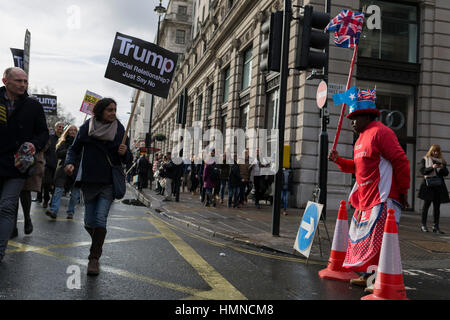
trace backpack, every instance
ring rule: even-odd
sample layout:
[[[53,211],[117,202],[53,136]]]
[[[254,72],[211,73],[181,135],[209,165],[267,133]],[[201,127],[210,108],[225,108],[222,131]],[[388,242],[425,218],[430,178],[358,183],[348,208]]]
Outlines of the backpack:
[[[216,181],[220,181],[220,171],[219,167],[215,164],[214,164],[211,171],[211,178]]]

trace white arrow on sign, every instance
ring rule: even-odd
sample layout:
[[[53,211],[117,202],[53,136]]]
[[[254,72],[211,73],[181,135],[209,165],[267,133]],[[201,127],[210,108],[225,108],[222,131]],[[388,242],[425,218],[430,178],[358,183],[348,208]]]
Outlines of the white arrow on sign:
[[[301,228],[305,229],[307,232],[305,238],[308,239],[310,238],[314,230],[314,224],[315,226],[314,218],[312,217],[310,217],[310,223],[305,222],[307,221],[302,221],[301,224]]]

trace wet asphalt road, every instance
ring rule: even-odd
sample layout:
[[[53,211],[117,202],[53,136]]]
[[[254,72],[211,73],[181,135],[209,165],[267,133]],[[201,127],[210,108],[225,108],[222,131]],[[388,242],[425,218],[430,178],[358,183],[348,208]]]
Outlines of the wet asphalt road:
[[[19,213],[19,236],[9,242],[7,253],[0,267],[0,300],[162,300],[202,300],[206,299],[219,300],[358,300],[365,294],[361,288],[352,287],[346,283],[322,280],[317,276],[317,272],[325,267],[322,263],[311,261],[306,265],[304,259],[261,250],[205,235],[167,220],[163,216],[150,212],[147,207],[132,206],[116,201],[111,209],[108,224],[108,231],[101,260],[101,274],[97,277],[86,276],[87,257],[89,253],[90,238],[83,227],[83,209],[78,205],[74,220],[67,220],[65,212],[68,199],[64,198],[56,221],[45,216],[45,211],[40,204],[33,203],[32,210],[34,232],[27,237],[23,232],[23,216]],[[408,299],[450,299],[450,269],[409,271],[404,275]]]

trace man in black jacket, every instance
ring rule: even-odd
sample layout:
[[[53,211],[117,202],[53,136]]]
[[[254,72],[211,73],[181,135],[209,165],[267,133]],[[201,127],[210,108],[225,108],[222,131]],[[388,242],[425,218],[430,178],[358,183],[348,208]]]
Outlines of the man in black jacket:
[[[42,184],[42,192],[37,194],[37,202],[44,200],[43,204],[43,208],[47,208],[50,197],[51,192],[52,194],[53,184],[54,178],[57,166],[56,145],[60,136],[61,136],[64,130],[64,122],[57,122],[54,127],[54,133],[50,135],[50,143],[49,147],[45,152],[45,170],[43,179]]]
[[[147,188],[148,184],[148,175],[149,167],[150,165],[146,155],[142,155],[139,159],[137,165],[137,171],[139,176],[138,183],[138,190],[142,190],[143,188]]]
[[[0,262],[4,255],[10,235],[14,227],[16,206],[21,191],[26,179],[31,172],[32,167],[22,173],[15,167],[15,154],[24,143],[28,143],[32,145],[31,150],[37,153],[43,149],[48,141],[49,135],[44,112],[42,106],[38,101],[28,97],[27,91],[28,83],[27,75],[22,69],[13,67],[5,70],[2,80],[5,86],[0,88]]]

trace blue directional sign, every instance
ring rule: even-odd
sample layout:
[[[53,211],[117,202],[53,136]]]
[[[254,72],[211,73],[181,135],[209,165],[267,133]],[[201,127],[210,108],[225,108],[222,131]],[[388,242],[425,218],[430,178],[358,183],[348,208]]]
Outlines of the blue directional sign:
[[[309,201],[306,208],[302,219],[294,246],[295,249],[307,257],[309,257],[311,247],[314,239],[315,233],[321,214],[324,205]]]

